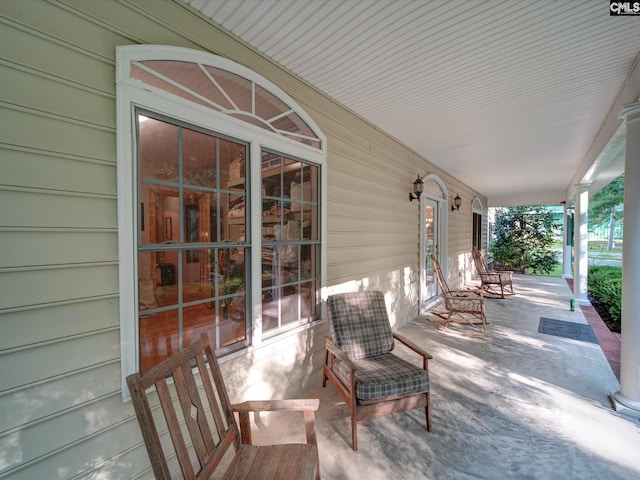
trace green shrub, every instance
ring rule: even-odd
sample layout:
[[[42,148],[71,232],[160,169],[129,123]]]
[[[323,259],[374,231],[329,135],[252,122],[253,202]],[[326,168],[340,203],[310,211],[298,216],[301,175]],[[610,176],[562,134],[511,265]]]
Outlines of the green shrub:
[[[594,265],[589,267],[588,278],[588,290],[595,308],[599,311],[604,310],[610,316],[610,321],[615,326],[609,325],[612,330],[619,332],[620,328],[622,299],[622,268],[614,266]]]
[[[551,272],[558,265],[557,254],[553,249],[555,238],[554,230],[560,227],[555,221],[554,214],[541,206],[520,206],[496,209],[496,215],[493,227],[493,238],[489,248],[490,253],[498,268],[519,271],[523,273],[543,274]]]

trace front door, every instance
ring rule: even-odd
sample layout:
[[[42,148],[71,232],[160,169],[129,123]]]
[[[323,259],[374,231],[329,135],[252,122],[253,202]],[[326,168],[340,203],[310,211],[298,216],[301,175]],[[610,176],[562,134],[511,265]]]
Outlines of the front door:
[[[431,254],[438,252],[439,229],[439,216],[438,201],[423,197],[422,201],[423,217],[421,245],[421,257],[422,279],[421,298],[423,307],[438,294],[437,281],[434,272]]]

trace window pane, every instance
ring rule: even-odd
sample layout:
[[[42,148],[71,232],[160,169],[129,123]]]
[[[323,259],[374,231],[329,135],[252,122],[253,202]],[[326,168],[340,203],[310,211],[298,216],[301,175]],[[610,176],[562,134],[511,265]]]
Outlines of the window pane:
[[[137,79],[190,101],[214,110],[219,111],[220,107],[227,108],[225,104],[216,100],[221,100],[216,91],[212,88],[203,95],[213,101],[213,104],[200,98],[196,95],[198,85],[192,85],[193,81],[189,76],[180,75],[180,69],[185,66],[188,70],[193,68],[193,66],[197,68],[195,64],[189,62],[171,61],[145,61],[132,64],[131,69],[131,77]],[[158,74],[186,83],[187,89],[182,88],[160,78]],[[142,65],[153,70],[153,73],[146,71],[137,65]]]
[[[274,247],[263,247],[261,256],[262,258],[262,286],[265,287],[275,285],[276,281],[274,277],[274,271],[273,267],[274,263]]]
[[[317,309],[316,292],[316,281],[310,281],[308,282],[303,282],[300,287],[301,311],[301,315],[305,318],[312,318],[316,316]]]
[[[304,212],[301,216],[302,239],[309,240],[319,240],[319,230],[318,225],[319,225],[317,209],[317,205],[309,205],[309,211]]]
[[[268,121],[275,117],[287,112],[291,109],[281,100],[260,86],[256,85],[255,90],[256,97],[255,100],[255,111],[256,115],[265,120]]]
[[[246,146],[225,140],[220,140],[219,144],[220,154],[220,167],[221,183],[220,188],[226,190],[236,190],[242,192],[246,192],[245,186],[246,172],[246,166],[245,162],[246,156]]]
[[[138,252],[138,259],[139,281],[139,308],[141,313],[145,310],[169,306],[177,305],[179,301],[178,290],[178,273],[177,269],[179,254],[177,250],[164,251]]]
[[[279,293],[279,289],[265,289],[262,294],[262,327],[264,333],[278,328],[279,324]]]
[[[216,138],[205,134],[186,129],[183,129],[182,147],[183,149],[183,167],[184,183],[191,185],[212,188],[216,188]]]
[[[202,333],[208,332],[212,341],[216,341],[215,316],[215,302],[204,303],[184,307],[183,312],[183,329],[182,340],[183,348],[187,346],[199,338]]]
[[[170,243],[179,241],[179,233],[180,229],[179,216],[179,189],[175,187],[145,183],[140,183],[140,220],[139,225],[140,241],[142,245]]]
[[[178,352],[179,348],[178,325],[179,325],[178,314],[178,309],[174,309],[149,315],[141,315],[139,318],[139,342],[140,370],[145,371],[165,359]]]
[[[181,303],[188,303],[211,298],[215,295],[214,286],[211,282],[212,276],[216,274],[212,269],[210,258],[212,254],[212,250],[206,249],[189,249],[184,251],[181,278],[182,294]]]
[[[225,296],[244,293],[245,275],[245,248],[227,248],[218,250],[218,267],[217,271],[218,277],[218,281],[223,284],[223,290],[220,294]]]
[[[216,194],[184,189],[183,200],[184,206],[183,227],[185,243],[208,243],[217,241],[217,217]]]
[[[178,127],[143,115],[139,115],[139,164],[140,178],[148,180],[158,180],[170,182],[177,182],[179,173],[178,162]]]
[[[314,245],[302,245],[301,248],[300,274],[299,275],[301,281],[307,281],[316,278],[316,266],[318,263],[318,256],[317,254],[319,249]]]
[[[166,260],[177,256],[176,252],[138,252],[138,269],[139,275],[138,290],[139,310],[142,314],[146,311],[169,305],[176,305],[178,302],[178,294],[176,286],[176,264]]]
[[[226,204],[227,212],[225,220],[226,228],[223,228],[221,241],[241,242],[245,242],[247,238],[246,233],[246,226],[247,218],[245,210],[246,206],[245,203],[246,197],[242,195],[227,194],[227,206]]]
[[[233,102],[238,109],[247,112],[252,112],[252,82],[231,72],[212,67],[205,67],[225,93]]]
[[[319,169],[317,166],[309,165],[305,165],[303,168],[304,171],[303,176],[304,181],[303,186],[303,195],[305,201],[310,201],[316,203],[318,202],[318,187],[317,189],[319,174],[318,176]]]

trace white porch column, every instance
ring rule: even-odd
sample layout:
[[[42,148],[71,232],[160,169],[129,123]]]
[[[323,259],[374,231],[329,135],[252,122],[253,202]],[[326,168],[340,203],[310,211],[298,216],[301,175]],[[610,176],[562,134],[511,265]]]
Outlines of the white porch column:
[[[581,184],[577,185],[575,203],[574,247],[575,251],[574,258],[574,297],[577,304],[582,305],[590,305],[587,294],[588,266],[588,190],[589,184]]]
[[[623,264],[621,338],[621,354],[620,391],[612,395],[615,409],[625,414],[640,418],[640,294],[640,226],[640,102],[623,106],[620,117],[626,119],[625,183],[624,194]]]
[[[563,271],[562,278],[573,278],[572,271],[572,246],[570,245],[569,230],[569,207],[565,202],[564,209],[564,224],[563,247]]]

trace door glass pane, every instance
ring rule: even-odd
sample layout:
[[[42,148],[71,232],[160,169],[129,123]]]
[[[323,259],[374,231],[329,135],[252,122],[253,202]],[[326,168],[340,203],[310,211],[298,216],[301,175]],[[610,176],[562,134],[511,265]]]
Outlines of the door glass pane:
[[[424,239],[424,277],[426,292],[426,298],[429,298],[437,294],[433,264],[431,254],[436,253],[437,243],[437,205],[435,201],[425,200],[424,215],[425,220],[424,231],[425,238]]]

